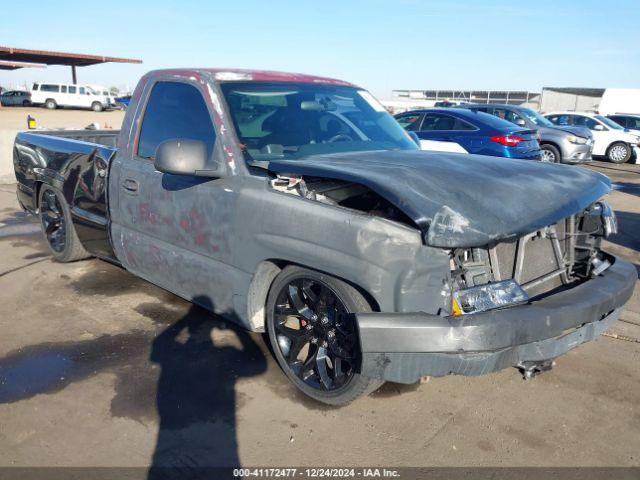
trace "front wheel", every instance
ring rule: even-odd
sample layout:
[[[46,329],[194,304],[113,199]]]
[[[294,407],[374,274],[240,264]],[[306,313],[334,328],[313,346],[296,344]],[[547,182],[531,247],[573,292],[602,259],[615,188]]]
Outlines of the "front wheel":
[[[628,144],[621,142],[616,142],[609,146],[606,154],[609,161],[617,164],[626,163],[631,157],[632,152],[631,148]]]
[[[51,99],[47,99],[45,102],[45,107],[52,110],[57,108],[57,104],[55,100]]]
[[[318,401],[332,405],[344,405],[377,389],[384,381],[363,376],[359,373],[361,358],[360,346],[354,313],[371,311],[370,305],[358,291],[348,284],[331,276],[296,266],[288,266],[274,280],[267,299],[267,330],[278,363],[292,383],[304,393]]]
[[[90,256],[81,243],[77,235],[73,224],[71,220],[71,216],[69,208],[61,193],[52,187],[43,184],[39,193],[39,216],[44,237],[51,252],[56,260],[65,263],[87,258]]]
[[[94,102],[91,107],[94,112],[99,112],[103,111],[104,107],[103,106],[100,102]]]
[[[561,155],[559,150],[555,146],[547,144],[542,144],[540,147],[542,151],[541,161],[551,163],[561,163]]]

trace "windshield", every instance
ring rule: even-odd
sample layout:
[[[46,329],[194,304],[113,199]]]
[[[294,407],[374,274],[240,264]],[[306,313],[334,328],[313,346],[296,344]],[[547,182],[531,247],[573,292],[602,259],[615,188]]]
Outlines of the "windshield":
[[[417,146],[397,122],[368,92],[349,87],[327,85],[287,83],[231,82],[221,85],[240,142],[254,160],[266,160],[280,158],[300,158],[308,155],[369,150],[417,150]]]
[[[520,108],[521,112],[531,121],[538,126],[553,127],[557,126],[550,121],[539,113],[527,108]]]
[[[594,115],[596,116],[594,117],[603,123],[610,128],[616,130],[624,130],[624,128],[610,119],[601,115]]]

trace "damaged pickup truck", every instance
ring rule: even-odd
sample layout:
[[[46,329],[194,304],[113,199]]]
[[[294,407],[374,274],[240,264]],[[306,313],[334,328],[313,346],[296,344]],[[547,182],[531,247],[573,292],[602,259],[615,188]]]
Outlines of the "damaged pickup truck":
[[[142,78],[133,95],[121,131],[54,131],[18,134],[14,154],[18,198],[24,209],[39,215],[45,237],[55,258],[64,263],[94,256],[120,264],[130,272],[257,332],[267,332],[276,358],[288,378],[306,394],[324,403],[342,405],[377,388],[384,380],[411,384],[423,376],[480,375],[515,365],[527,377],[547,368],[553,359],[609,329],[630,297],[637,277],[635,267],[601,250],[601,240],[617,230],[614,213],[601,198],[611,190],[608,177],[579,168],[472,155],[420,151],[410,137],[368,92],[346,82],[304,75],[257,71],[194,69],[154,71]]]

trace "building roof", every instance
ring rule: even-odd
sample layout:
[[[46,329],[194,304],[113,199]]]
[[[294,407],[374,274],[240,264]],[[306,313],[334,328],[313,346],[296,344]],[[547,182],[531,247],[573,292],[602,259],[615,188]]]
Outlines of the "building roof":
[[[591,97],[603,97],[605,90],[604,88],[585,88],[563,87],[544,87],[543,90],[575,95],[579,95]]]
[[[142,63],[142,60],[103,56],[61,52],[38,50],[34,50],[0,46],[0,60],[4,60],[14,62],[25,62],[52,65],[85,66],[109,62],[124,63]]]

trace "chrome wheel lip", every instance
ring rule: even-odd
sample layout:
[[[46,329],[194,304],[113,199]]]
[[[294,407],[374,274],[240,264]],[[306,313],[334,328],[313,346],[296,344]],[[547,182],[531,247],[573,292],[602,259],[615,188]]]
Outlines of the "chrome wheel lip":
[[[325,283],[308,277],[290,279],[277,295],[273,311],[275,345],[285,366],[296,380],[315,390],[327,392],[332,392],[344,388],[355,375],[357,359],[357,334],[355,326],[344,303],[335,291]]]

